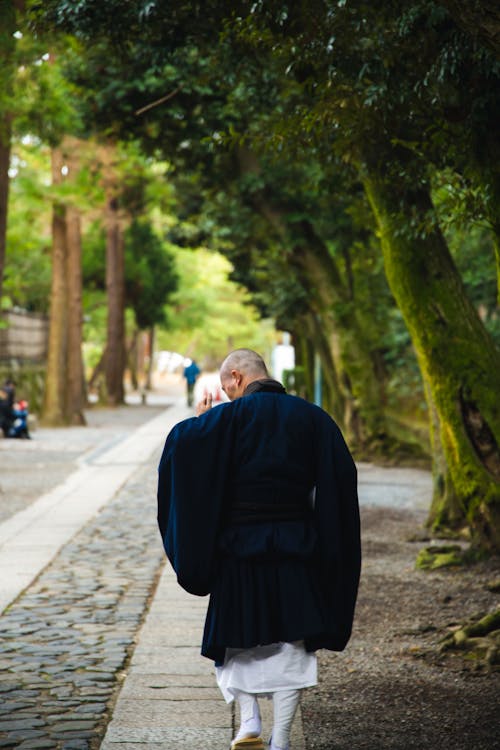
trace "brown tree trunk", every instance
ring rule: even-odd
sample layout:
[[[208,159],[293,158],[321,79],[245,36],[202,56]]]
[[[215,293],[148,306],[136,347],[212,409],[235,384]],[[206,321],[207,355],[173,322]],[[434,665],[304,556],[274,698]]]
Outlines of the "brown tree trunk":
[[[125,274],[124,239],[120,216],[118,200],[118,184],[111,159],[105,167],[109,170],[105,176],[106,196],[106,211],[105,215],[106,233],[106,283],[108,306],[105,372],[108,405],[117,405],[124,402],[124,375],[126,359],[125,340]]]
[[[15,68],[14,56],[16,43],[14,35],[16,28],[16,4],[10,0],[3,0],[0,4],[0,86],[2,101],[2,106],[0,110],[0,301],[2,296],[5,261],[8,210],[9,176],[8,172],[10,163],[12,118],[12,110],[13,102],[8,100],[12,97]]]
[[[84,387],[85,381],[82,353],[82,272],[81,223],[79,209],[71,205],[67,210],[67,243],[68,247],[67,262],[68,307],[67,312],[68,339],[67,344],[66,401],[66,417],[71,424],[85,424],[84,408],[86,404],[86,400]]]
[[[145,379],[145,390],[151,390],[152,386],[153,360],[155,341],[155,328],[151,327],[146,333],[146,341],[144,361]]]
[[[132,335],[128,345],[127,354],[127,369],[129,373],[131,388],[135,391],[139,389],[139,339],[140,333],[138,328],[134,327]]]
[[[65,423],[65,378],[67,355],[67,307],[68,301],[67,278],[67,253],[66,212],[64,207],[61,203],[55,202],[53,207],[52,226],[52,274],[50,308],[50,320],[45,391],[42,419],[45,424],[54,425],[61,425]],[[64,163],[63,154],[61,148],[54,148],[51,155],[52,163],[52,183],[55,187],[63,182],[62,171]]]
[[[0,138],[0,301],[2,297],[5,262],[8,207],[9,177],[8,173],[10,161],[10,129],[5,121]]]

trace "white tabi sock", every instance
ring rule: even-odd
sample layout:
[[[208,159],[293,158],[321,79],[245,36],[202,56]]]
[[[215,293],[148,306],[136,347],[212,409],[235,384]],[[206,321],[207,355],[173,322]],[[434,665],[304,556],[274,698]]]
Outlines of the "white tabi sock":
[[[258,702],[255,695],[235,690],[234,692],[239,704],[240,710],[240,727],[236,736],[235,740],[254,737],[259,737],[261,733],[261,717]]]
[[[280,690],[273,693],[273,703],[274,719],[270,750],[289,750],[289,742],[292,723],[297,709],[300,697],[300,690]]]

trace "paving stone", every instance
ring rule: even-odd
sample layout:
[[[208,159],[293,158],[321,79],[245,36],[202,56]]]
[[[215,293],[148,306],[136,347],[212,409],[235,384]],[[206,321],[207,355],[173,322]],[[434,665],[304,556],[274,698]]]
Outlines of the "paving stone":
[[[63,733],[68,731],[77,732],[91,730],[94,725],[92,721],[84,721],[75,719],[75,720],[68,721],[57,723],[52,726],[51,729],[53,733]]]
[[[23,719],[5,720],[0,721],[0,732],[6,732],[16,730],[23,730],[31,728],[39,727],[44,725],[44,721],[40,719],[27,717]]]
[[[8,733],[8,739],[12,739],[17,741],[21,741],[32,738],[46,737],[46,732],[38,730],[20,730],[18,731],[13,731]]]
[[[162,743],[163,750],[196,750],[207,747],[221,748],[229,746],[232,737],[231,729],[221,729],[213,728],[203,729],[187,725],[181,728],[160,728],[152,729],[148,728],[128,729],[110,726],[106,738],[101,746],[101,750],[114,750],[114,743]]]

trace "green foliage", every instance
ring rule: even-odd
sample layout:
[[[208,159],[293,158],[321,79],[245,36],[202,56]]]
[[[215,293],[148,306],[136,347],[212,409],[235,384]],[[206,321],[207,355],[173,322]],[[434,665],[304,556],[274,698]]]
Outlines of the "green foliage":
[[[222,256],[203,248],[193,249],[177,249],[176,254],[176,264],[179,275],[179,287],[172,297],[172,304],[167,311],[168,329],[158,331],[158,348],[176,351],[210,363],[214,370],[231,349],[241,346],[249,346],[268,353],[274,342],[274,330],[271,321],[261,321],[256,310],[250,303],[249,296],[241,287],[230,281],[231,264]]]
[[[212,0],[204,4],[131,1],[125,4],[52,0],[34,5],[38,21],[77,35],[80,41],[67,48],[63,66],[73,85],[86,92],[79,112],[89,130],[139,139],[146,153],[169,160],[169,180],[176,185],[176,217],[157,210],[154,229],[174,243],[190,247],[198,243],[223,252],[233,264],[232,278],[248,287],[261,314],[274,316],[285,328],[306,311],[312,290],[305,285],[298,260],[302,223],[309,223],[327,244],[339,268],[347,296],[336,312],[347,320],[355,303],[374,348],[381,354],[392,392],[401,400],[415,394],[422,400],[419,374],[407,330],[384,281],[373,221],[360,198],[359,179],[366,165],[380,165],[391,178],[419,188],[433,179],[438,212],[400,214],[398,231],[402,238],[422,239],[441,222],[469,292],[492,330],[497,327],[488,240],[484,230],[470,230],[471,222],[489,222],[494,192],[489,166],[499,163],[494,122],[498,122],[498,62],[458,28],[441,4],[427,0],[385,0],[286,4],[277,0],[229,4]],[[244,170],[240,156],[245,149],[258,154],[261,170]],[[127,191],[139,213],[144,209],[140,179]],[[190,299],[192,325],[198,325],[198,299]],[[281,229],[268,218],[273,211],[285,225]]]
[[[125,304],[133,310],[136,324],[139,329],[145,329],[160,324],[166,325],[166,307],[173,292],[177,289],[178,282],[174,254],[165,243],[161,241],[149,222],[135,219],[127,230],[125,236]],[[87,290],[104,291],[106,274],[105,239],[104,231],[100,223],[94,223],[89,228],[84,239],[84,251],[82,263],[84,282]],[[100,298],[93,295],[93,301]]]
[[[4,289],[13,306],[18,306],[31,311],[48,312],[50,296],[51,270],[50,261],[50,237],[51,205],[46,201],[47,186],[50,179],[49,152],[36,138],[26,137],[13,143],[11,165],[10,204],[9,208]]]
[[[178,279],[175,269],[174,255],[167,249],[154,232],[149,224],[135,220],[127,231],[125,239],[125,269],[126,303],[133,308],[138,328],[143,329],[166,323],[166,313],[165,308],[178,284]]]

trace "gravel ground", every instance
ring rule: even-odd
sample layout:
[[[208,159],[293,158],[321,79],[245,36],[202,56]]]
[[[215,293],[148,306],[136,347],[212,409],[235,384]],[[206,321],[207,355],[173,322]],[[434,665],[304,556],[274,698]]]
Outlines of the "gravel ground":
[[[353,636],[345,652],[338,654],[322,651],[319,656],[320,685],[304,693],[302,708],[307,750],[493,750],[500,746],[500,671],[487,671],[461,656],[438,654],[439,641],[455,625],[498,606],[498,594],[491,593],[485,586],[500,575],[499,561],[492,561],[469,568],[428,572],[416,571],[414,563],[420,544],[408,541],[425,520],[425,512],[368,507],[362,510],[362,526],[364,561]]]
[[[79,463],[84,463],[97,453],[126,438],[133,430],[165,409],[165,400],[158,397],[150,406],[134,402],[115,408],[91,407],[85,410],[87,426],[59,428],[38,428],[32,432],[32,440],[10,439],[0,438],[0,523],[25,508],[32,502],[61,483],[73,472],[79,468]]]

